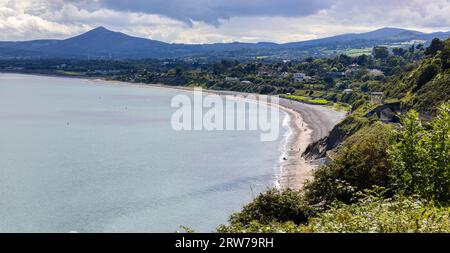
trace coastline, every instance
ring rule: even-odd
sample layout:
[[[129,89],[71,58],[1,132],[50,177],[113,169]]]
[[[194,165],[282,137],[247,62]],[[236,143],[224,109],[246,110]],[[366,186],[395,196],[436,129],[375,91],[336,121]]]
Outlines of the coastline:
[[[288,122],[289,132],[284,145],[283,158],[282,156],[283,161],[280,167],[279,186],[281,189],[285,189],[289,188],[295,190],[300,190],[308,180],[312,179],[314,170],[317,166],[306,160],[302,155],[308,145],[313,142],[311,138],[312,130],[304,121],[300,113],[286,107],[281,106],[279,107],[288,114]]]
[[[308,145],[326,136],[331,129],[336,124],[343,118],[344,114],[319,105],[311,105],[280,98],[280,103],[276,105],[268,103],[268,106],[277,106],[287,114],[288,120],[288,134],[283,141],[283,145],[280,156],[280,162],[275,165],[278,169],[275,185],[282,189],[289,188],[295,190],[301,189],[306,182],[312,178],[314,170],[318,165],[311,162],[302,157],[303,152],[305,151]],[[172,86],[161,84],[156,84],[136,83],[108,80],[97,78],[69,77],[70,78],[77,78],[93,82],[102,82],[117,85],[156,88],[170,89],[180,91],[189,92],[193,92],[193,87]],[[256,94],[230,91],[214,90],[210,90],[204,89],[203,92],[212,94],[223,95],[242,95],[246,96],[251,95],[260,95]],[[63,78],[67,77],[58,75],[15,73],[3,73],[6,74],[19,74],[41,76]]]
[[[308,145],[314,142],[313,133],[316,132],[316,137],[323,135],[323,131],[315,131],[304,119],[301,112],[295,107],[290,105],[304,104],[302,102],[282,100],[289,103],[281,103],[280,97],[280,103],[275,105],[269,103],[268,106],[276,106],[287,114],[288,120],[288,134],[283,141],[279,164],[276,165],[277,169],[275,186],[281,189],[285,189],[289,188],[295,190],[300,190],[308,180],[312,179],[314,170],[318,165],[307,160],[302,155]],[[146,87],[170,89],[187,92],[192,92],[194,88],[192,87],[172,86],[161,84],[134,83],[108,80],[98,79],[94,79],[93,82],[97,81],[123,85],[128,85],[142,87]],[[260,95],[257,94],[229,91],[203,89],[203,92],[222,96],[229,95]],[[328,110],[332,110],[319,105],[309,105],[318,108],[322,108]],[[329,134],[326,131],[325,135]]]

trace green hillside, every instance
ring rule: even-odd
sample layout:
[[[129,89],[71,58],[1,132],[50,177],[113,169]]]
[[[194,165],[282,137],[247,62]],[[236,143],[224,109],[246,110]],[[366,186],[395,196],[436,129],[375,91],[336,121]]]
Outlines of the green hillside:
[[[450,38],[445,41],[438,43],[436,39],[426,52],[428,57],[424,59],[416,68],[409,72],[404,73],[386,85],[385,89],[385,93],[387,97],[401,100],[407,108],[412,108],[423,113],[430,113],[435,112],[435,108],[442,102],[450,100]]]
[[[384,85],[384,101],[400,102],[398,109],[395,104],[379,105],[367,101],[356,109],[341,123],[336,126],[327,138],[309,147],[309,157],[315,157],[314,152],[321,149],[314,146],[326,145],[327,153],[315,154],[318,157],[327,157],[327,164],[315,170],[313,179],[299,192],[288,190],[272,190],[262,194],[240,212],[233,215],[228,224],[217,228],[221,232],[450,232],[449,220],[450,214],[450,103],[450,39],[443,41],[434,40],[430,47],[426,49],[426,57],[415,63],[414,67],[395,76]],[[383,119],[376,113],[384,110],[393,110],[401,118],[399,122]]]

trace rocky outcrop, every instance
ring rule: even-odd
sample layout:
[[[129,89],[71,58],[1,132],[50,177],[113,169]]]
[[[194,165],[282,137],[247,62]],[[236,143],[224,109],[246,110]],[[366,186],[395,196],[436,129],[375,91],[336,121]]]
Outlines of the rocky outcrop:
[[[396,102],[398,103],[394,103],[384,104],[377,107],[368,113],[367,113],[365,117],[369,118],[375,115],[377,118],[383,122],[388,123],[399,123],[400,121],[400,117],[398,116],[401,111],[401,106],[400,102]]]

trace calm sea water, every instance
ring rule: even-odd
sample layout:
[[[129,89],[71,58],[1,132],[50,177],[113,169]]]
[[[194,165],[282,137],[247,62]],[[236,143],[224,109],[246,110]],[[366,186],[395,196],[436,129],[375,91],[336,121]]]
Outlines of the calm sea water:
[[[10,74],[0,74],[0,232],[175,232],[182,224],[200,232],[213,231],[217,225],[224,223],[232,212],[237,211],[260,191],[273,186],[280,155],[284,129],[278,141],[261,143],[259,132],[245,131],[235,132],[173,131],[170,125],[170,118],[175,109],[170,107],[171,97],[184,92],[167,89],[117,85],[85,80]]]

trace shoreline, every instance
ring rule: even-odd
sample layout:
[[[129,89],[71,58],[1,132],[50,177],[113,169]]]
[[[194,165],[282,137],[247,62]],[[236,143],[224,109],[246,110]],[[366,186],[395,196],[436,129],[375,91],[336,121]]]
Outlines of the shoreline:
[[[282,158],[283,160],[280,167],[279,185],[281,189],[285,189],[289,188],[295,190],[300,190],[308,180],[313,179],[313,172],[317,165],[312,164],[311,161],[306,160],[302,155],[310,143],[312,143],[311,139],[312,131],[304,121],[300,113],[286,107],[280,106],[280,108],[286,112],[288,116],[288,122],[289,132],[284,144]]]
[[[314,170],[318,165],[314,164],[301,156],[312,141],[312,133],[313,131],[304,120],[300,112],[286,106],[279,104],[273,104],[269,103],[268,106],[275,106],[286,113],[288,118],[288,134],[283,141],[279,162],[280,163],[275,165],[278,171],[275,176],[276,180],[275,184],[277,188],[284,189],[289,188],[295,190],[300,190],[308,180],[312,179]],[[162,84],[156,84],[134,83],[99,79],[91,80],[91,81],[98,82],[96,81],[104,82],[142,87],[145,86],[149,87],[171,89],[179,91],[192,92],[194,88],[190,87],[182,87],[174,86],[174,87]],[[229,95],[260,95],[258,94],[246,93],[230,91],[219,91],[203,89],[203,92],[222,96]]]
[[[282,148],[279,161],[275,166],[279,171],[275,176],[276,180],[275,184],[278,188],[285,189],[289,188],[295,190],[300,190],[307,181],[312,178],[314,169],[319,166],[302,157],[303,152],[305,151],[308,145],[322,138],[328,134],[329,130],[343,118],[343,116],[339,117],[340,112],[318,105],[311,105],[295,101],[280,98],[279,103],[275,105],[270,103],[266,104],[269,106],[277,106],[287,114],[288,120],[288,133],[282,143]],[[192,92],[194,87],[174,86],[159,84],[135,83],[110,80],[98,78],[68,77],[71,78],[76,78],[93,82],[101,82],[116,85],[128,86],[169,89],[187,92]],[[261,95],[257,94],[222,90],[213,90],[203,89],[203,92],[222,96],[229,95],[235,96],[240,95],[246,96],[251,95]],[[28,73],[17,73],[3,72],[3,74],[12,74],[42,76],[48,77],[67,78],[66,76]],[[317,113],[327,111],[332,119],[331,115],[337,116],[337,120],[332,120],[324,127],[320,124],[324,124],[324,120],[321,114],[325,115],[328,113]]]
[[[304,120],[300,112],[285,105],[279,104],[273,104],[269,103],[268,106],[274,106],[278,107],[286,113],[288,118],[288,134],[283,141],[279,162],[275,166],[278,170],[275,176],[276,180],[275,184],[276,188],[285,189],[289,188],[295,190],[300,190],[308,180],[312,179],[314,169],[319,166],[311,162],[302,157],[303,152],[305,151],[309,144],[313,143],[312,135],[313,131]],[[134,83],[110,80],[96,79],[92,79],[89,81],[98,82],[105,82],[115,84],[142,87],[161,88],[187,92],[193,92],[194,87],[172,86],[161,84]],[[222,96],[229,95],[261,95],[257,94],[220,90],[214,90],[202,89],[203,92]],[[293,104],[302,102],[293,101]],[[321,105],[312,105],[316,107]]]

